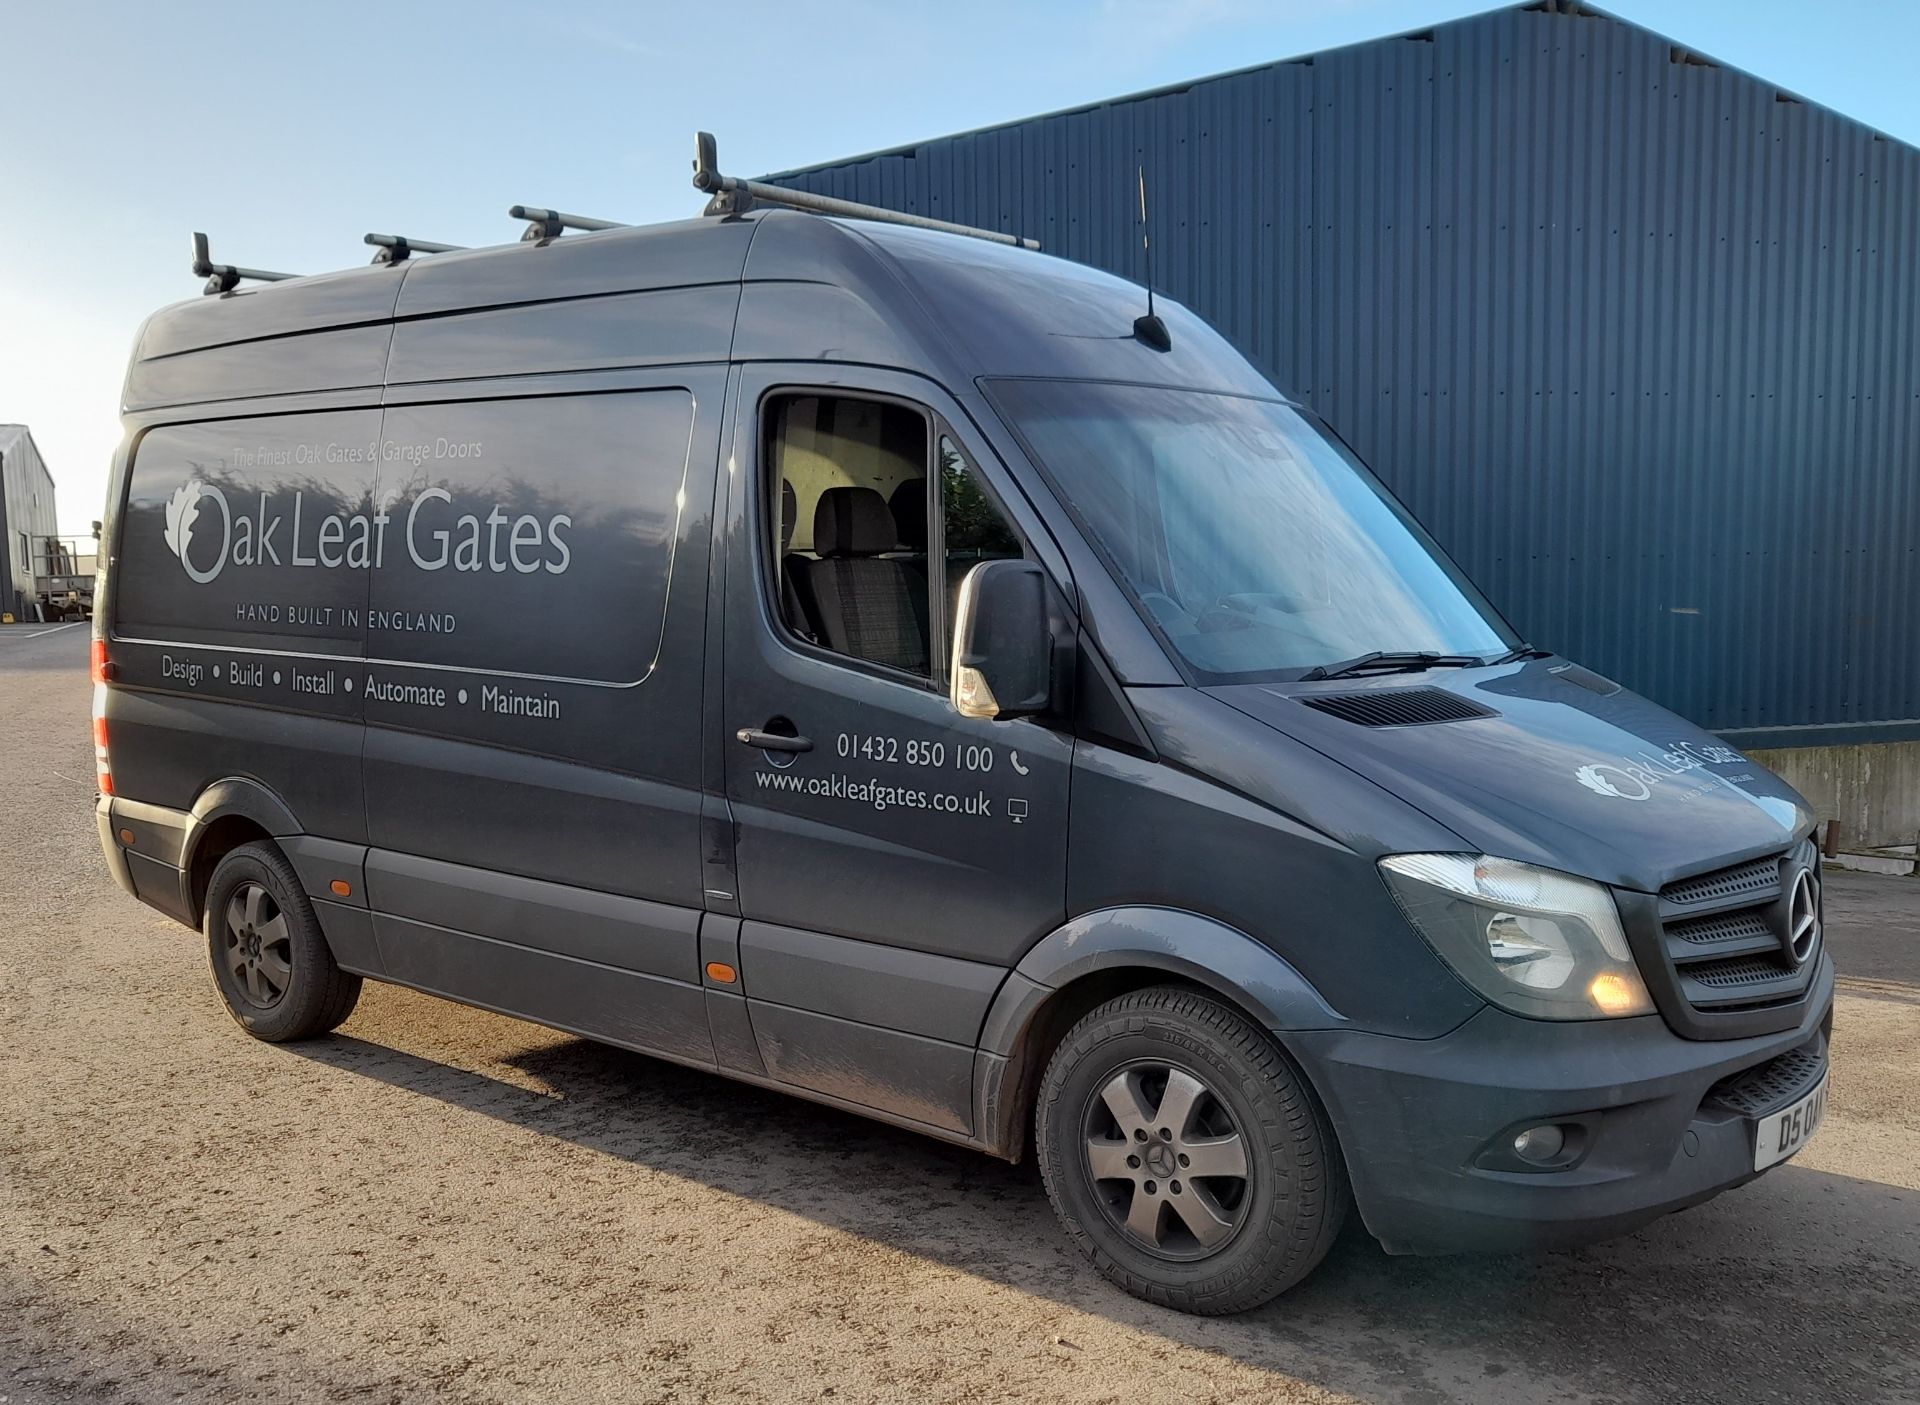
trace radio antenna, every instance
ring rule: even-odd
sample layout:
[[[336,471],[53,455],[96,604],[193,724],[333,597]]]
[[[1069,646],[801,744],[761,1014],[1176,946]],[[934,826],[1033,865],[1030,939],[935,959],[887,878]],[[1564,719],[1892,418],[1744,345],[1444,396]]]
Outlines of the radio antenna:
[[[1170,351],[1171,346],[1170,333],[1164,322],[1154,310],[1154,282],[1147,198],[1143,166],[1136,166],[1140,223],[1146,271],[1147,311],[1145,315],[1134,320],[1133,336],[1149,348],[1162,352]]]
[[[1143,166],[1137,166],[1139,215],[1146,268],[1147,313],[1150,317],[1154,315],[1153,288],[1153,273],[1147,200]]]

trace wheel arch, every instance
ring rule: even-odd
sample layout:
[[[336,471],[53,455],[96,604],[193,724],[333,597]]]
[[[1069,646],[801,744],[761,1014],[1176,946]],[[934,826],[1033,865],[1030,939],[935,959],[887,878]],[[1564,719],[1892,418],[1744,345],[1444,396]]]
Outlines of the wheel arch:
[[[217,781],[205,788],[192,806],[181,852],[181,885],[187,911],[199,917],[213,871],[224,856],[245,843],[303,833],[291,810],[267,787],[253,779],[236,777]]]
[[[1348,1023],[1291,964],[1269,947],[1231,926],[1198,914],[1170,908],[1132,906],[1103,909],[1074,918],[1036,944],[1003,983],[983,1023],[976,1073],[976,1126],[989,1152],[1015,1162],[1025,1156],[1029,1115],[1041,1071],[1060,1038],[1091,1009],[1131,990],[1166,984],[1187,986],[1225,1001],[1285,1044],[1288,1031],[1336,1029]]]

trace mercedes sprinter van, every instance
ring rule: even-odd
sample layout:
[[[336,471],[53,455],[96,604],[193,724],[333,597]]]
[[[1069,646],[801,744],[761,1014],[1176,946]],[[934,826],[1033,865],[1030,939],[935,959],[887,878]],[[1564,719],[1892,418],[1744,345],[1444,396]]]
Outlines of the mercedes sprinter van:
[[[1605,678],[1523,641],[1339,439],[1191,313],[1114,276],[980,238],[739,203],[722,218],[568,234],[216,292],[150,318],[128,368],[93,646],[100,842],[121,887],[203,935],[217,992],[246,1031],[271,1042],[320,1036],[348,1017],[365,979],[392,982],[858,1112],[1013,1160],[1033,1156],[1068,1235],[1107,1276],[1145,1299],[1204,1314],[1250,1308],[1306,1276],[1352,1211],[1391,1253],[1561,1245],[1626,1231],[1751,1179],[1804,1145],[1824,1106],[1833,990],[1810,808],[1742,753]]]

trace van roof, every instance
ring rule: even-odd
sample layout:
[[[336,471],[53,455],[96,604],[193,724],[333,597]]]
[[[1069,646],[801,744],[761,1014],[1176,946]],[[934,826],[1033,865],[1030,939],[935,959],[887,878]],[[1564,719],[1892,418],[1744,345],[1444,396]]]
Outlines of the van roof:
[[[1155,305],[1174,335],[1172,352],[1157,352],[1133,340],[1132,322],[1146,307],[1143,287],[1083,265],[975,239],[895,225],[770,209],[728,218],[701,218],[455,252],[268,283],[184,301],[156,312],[141,330],[123,401],[129,411],[179,404],[370,387],[392,382],[396,325],[563,303],[587,303],[681,290],[739,291],[735,324],[718,335],[724,301],[706,299],[700,318],[688,319],[686,299],[634,303],[636,317],[653,306],[663,315],[647,325],[646,350],[623,364],[599,327],[592,366],[768,359],[858,361],[922,371],[962,385],[986,375],[1045,375],[1152,381],[1270,394],[1273,390],[1206,325],[1164,296]],[[405,381],[456,378],[415,357]],[[530,372],[586,368],[562,360],[525,365]],[[515,325],[502,319],[497,333],[511,340]],[[684,344],[676,344],[675,323],[686,325]]]

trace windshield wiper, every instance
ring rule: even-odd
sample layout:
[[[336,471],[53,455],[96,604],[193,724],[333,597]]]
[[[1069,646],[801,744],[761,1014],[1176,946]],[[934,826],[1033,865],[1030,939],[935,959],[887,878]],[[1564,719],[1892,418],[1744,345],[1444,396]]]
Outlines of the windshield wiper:
[[[1302,675],[1302,681],[1320,681],[1352,676],[1368,672],[1414,671],[1434,667],[1467,667],[1480,666],[1486,661],[1477,655],[1446,654],[1430,651],[1371,651],[1344,661],[1316,666]]]
[[[1500,665],[1527,660],[1552,657],[1551,652],[1528,645],[1522,644],[1495,658],[1484,661],[1490,665]]]

